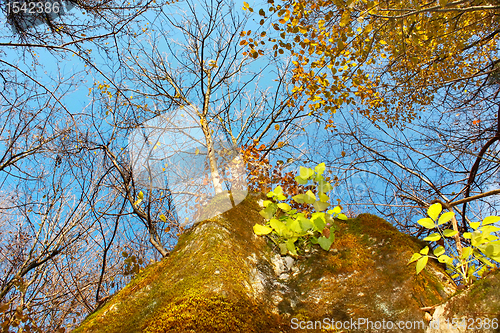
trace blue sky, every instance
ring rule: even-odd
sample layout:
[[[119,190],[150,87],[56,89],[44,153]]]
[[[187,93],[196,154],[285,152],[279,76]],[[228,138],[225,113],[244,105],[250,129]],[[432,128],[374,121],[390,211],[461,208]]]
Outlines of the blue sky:
[[[77,56],[67,53],[61,58],[61,52],[54,56],[47,50],[42,48],[33,48],[33,58],[28,57],[24,58],[13,48],[2,47],[6,59],[26,73],[31,73],[34,80],[55,90],[56,96],[63,96],[61,102],[73,114],[92,111],[98,114],[103,112],[91,105],[95,93],[99,93],[94,89],[90,95],[88,90],[94,87],[95,82],[103,83],[107,81],[103,76],[92,70]],[[335,189],[330,197],[334,200],[339,199],[344,203],[348,203],[357,198],[350,198],[346,188],[354,189],[353,193],[360,192],[366,193],[374,189],[381,190],[383,185],[380,179],[368,173],[357,173],[353,175],[353,171],[347,170],[332,170],[332,173],[341,176],[344,171],[346,176],[351,173],[348,180]],[[121,84],[127,83],[120,79],[117,65],[112,63],[116,60],[116,53],[104,54],[89,43],[83,47],[93,48],[92,57],[97,67],[102,69],[110,78],[114,78]],[[298,149],[302,148],[306,150],[317,143],[314,134],[317,130],[314,124],[310,124],[304,129],[310,136],[299,136],[290,145]],[[322,151],[327,152],[331,158],[340,158],[342,150],[340,145],[315,150],[319,155],[309,156],[311,161],[310,166],[323,161],[319,159]],[[261,87],[272,87],[276,85],[275,76],[271,67],[258,82]],[[151,27],[159,22],[155,20],[154,13],[149,13],[143,16],[143,21],[135,27]],[[8,26],[4,25],[0,29],[0,42],[7,42],[11,40]],[[112,115],[101,118],[100,130],[109,133],[113,129],[105,123],[112,120]],[[255,31],[262,28],[256,23],[257,15],[253,15],[248,23],[248,28]],[[186,5],[181,2],[165,9],[169,11],[178,11],[186,9]],[[248,70],[258,70],[266,64],[257,60],[250,66]],[[86,16],[74,8],[68,15],[74,15],[75,21]],[[348,123],[337,114],[334,118],[340,128]],[[126,41],[122,40],[117,44],[122,52],[126,47]],[[117,146],[121,140],[123,147],[127,146],[126,137],[117,138]],[[373,207],[365,206],[357,209],[374,213]],[[165,44],[161,44],[160,52],[170,53]],[[239,1],[234,4],[237,10],[241,9],[244,1]],[[286,160],[290,155],[276,156],[272,162],[278,159]],[[376,132],[376,127],[367,124],[366,130]],[[297,170],[298,165],[294,164],[286,170],[292,171]],[[404,132],[411,137],[418,135],[408,130]],[[377,131],[381,139],[388,138],[382,132]],[[144,38],[145,51],[150,49]],[[252,7],[259,8],[258,4],[249,2]],[[349,106],[342,111],[349,115]],[[109,39],[106,43],[113,46],[113,40]],[[353,117],[350,121],[363,121],[360,117],[356,120]],[[178,64],[170,58],[174,66]],[[79,125],[85,128],[85,122]],[[494,188],[496,184],[491,184],[490,188]],[[125,148],[122,154],[128,153]],[[139,35],[140,39],[147,35]],[[175,34],[170,37],[175,39]],[[143,91],[148,91],[146,86]],[[55,89],[62,82],[60,87]]]

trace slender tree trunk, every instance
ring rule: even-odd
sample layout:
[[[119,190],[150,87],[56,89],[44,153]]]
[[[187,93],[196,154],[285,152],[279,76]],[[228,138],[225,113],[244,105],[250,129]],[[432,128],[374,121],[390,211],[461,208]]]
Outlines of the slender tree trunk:
[[[216,156],[214,146],[213,139],[205,117],[200,118],[200,123],[206,140],[207,148],[207,153],[209,162],[210,172],[212,180],[213,185],[215,190],[215,193],[218,194],[223,192],[223,190],[218,169]]]
[[[213,139],[208,125],[207,118],[208,113],[209,109],[209,103],[211,91],[211,74],[209,70],[204,71],[207,75],[207,90],[204,95],[204,100],[203,109],[200,115],[200,124],[205,137],[207,148],[207,153],[209,161],[210,172],[214,189],[216,194],[222,193],[223,190],[218,169],[216,156],[215,152]]]

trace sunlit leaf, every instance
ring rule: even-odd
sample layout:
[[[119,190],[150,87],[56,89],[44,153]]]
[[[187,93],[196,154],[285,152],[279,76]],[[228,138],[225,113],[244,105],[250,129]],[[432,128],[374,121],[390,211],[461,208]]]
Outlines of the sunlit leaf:
[[[283,195],[283,190],[281,186],[277,186],[274,190],[273,192],[278,196],[279,195]]]
[[[471,247],[465,247],[463,248],[462,249],[462,253],[461,257],[464,259],[465,259],[469,258],[472,254],[473,252],[473,248]]]
[[[498,216],[489,216],[485,218],[484,217],[482,224],[482,225],[486,225],[498,222],[500,221],[500,217]]]
[[[303,194],[299,194],[297,195],[292,197],[293,200],[298,203],[301,204],[305,202],[304,200],[304,196]]]
[[[429,218],[423,218],[419,220],[418,219],[417,223],[428,229],[432,229],[436,226],[433,220]]]
[[[270,227],[258,224],[255,224],[253,227],[254,233],[257,235],[266,235],[270,233],[271,233],[272,229]]]
[[[489,233],[500,231],[500,227],[493,225],[488,225],[480,228],[481,232],[485,233],[486,234],[491,234]]]
[[[332,190],[333,189],[332,185],[328,182],[322,179],[323,180],[319,180],[317,186],[318,192],[321,193],[321,192],[326,193]]]
[[[450,221],[454,216],[455,215],[454,212],[444,212],[440,217],[438,223],[438,225],[441,225]]]
[[[439,233],[434,233],[432,234],[431,234],[423,239],[425,241],[436,241],[440,239],[441,239],[441,237]]]
[[[263,206],[266,207],[273,204],[274,203],[270,200],[264,200],[263,202]]]
[[[271,219],[269,225],[275,230],[278,235],[282,237],[286,237],[287,233],[287,229],[284,223],[276,219]]]
[[[310,190],[309,190],[304,194],[303,198],[304,202],[308,204],[312,204],[316,201],[316,197],[314,193]]]
[[[297,254],[296,248],[294,242],[295,244],[296,239],[297,238],[293,239],[294,238],[290,239],[285,242],[286,244],[287,249],[291,254],[296,256]]]
[[[317,239],[318,243],[321,247],[323,250],[328,251],[333,243],[333,241],[329,238],[324,237],[326,236],[322,236]]]
[[[309,179],[314,173],[314,171],[312,169],[300,166],[300,170],[299,172],[300,178],[305,179]]]
[[[345,10],[342,15],[341,18],[340,22],[340,26],[343,27],[347,25],[350,21],[351,18],[350,13],[348,10]]]
[[[328,196],[323,193],[319,193],[319,198],[321,202],[326,202],[324,203],[328,202],[329,198]]]
[[[325,163],[321,163],[317,165],[314,170],[317,174],[322,175],[324,172],[326,168]]]
[[[481,222],[471,222],[470,225],[471,228],[475,230],[477,230],[477,229],[480,225]]]
[[[322,232],[326,225],[326,222],[324,213],[313,213],[310,220],[313,224],[316,231]]]
[[[427,212],[431,219],[435,221],[441,212],[442,210],[442,206],[440,203],[436,203],[432,205],[431,205],[428,210]]]
[[[440,246],[436,248],[433,252],[436,257],[438,257],[445,253],[445,248],[442,246]]]
[[[258,213],[266,219],[271,219],[274,215],[276,213],[276,209],[275,204],[270,204],[265,208]]]
[[[303,234],[303,230],[301,225],[297,219],[289,218],[288,217],[286,224],[285,224],[288,229],[297,234]]]
[[[291,206],[289,204],[285,203],[278,203],[277,206],[282,210],[286,212],[290,211],[291,210]]]
[[[410,259],[408,263],[408,264],[413,262],[421,258],[423,256],[419,253],[414,253]]]
[[[313,204],[314,207],[316,211],[322,211],[326,209],[330,206],[330,204],[326,202],[316,201]]]
[[[313,228],[314,226],[312,222],[308,219],[302,216],[298,216],[297,219],[301,225],[302,230],[306,231]]]
[[[452,265],[453,261],[453,259],[448,256],[443,254],[444,255],[439,256],[438,259],[439,262],[449,264],[447,265]]]
[[[295,179],[297,182],[298,183],[301,185],[306,185],[308,182],[308,180],[303,178],[299,176],[296,176]]]
[[[327,210],[329,211],[326,213],[331,214],[339,214],[341,212],[341,208],[338,206],[337,206],[331,210]]]
[[[423,258],[418,259],[416,266],[416,274],[418,274],[424,269],[427,264],[428,260],[428,257],[426,256],[421,257]]]
[[[496,256],[500,254],[500,243],[498,242],[494,242],[496,243],[491,243],[486,246],[484,253],[486,255],[489,257]]]
[[[453,237],[458,234],[458,231],[450,229],[447,229],[443,230],[443,235],[446,237]]]
[[[286,255],[288,252],[288,248],[286,244],[287,243],[280,243],[279,246],[281,255]]]

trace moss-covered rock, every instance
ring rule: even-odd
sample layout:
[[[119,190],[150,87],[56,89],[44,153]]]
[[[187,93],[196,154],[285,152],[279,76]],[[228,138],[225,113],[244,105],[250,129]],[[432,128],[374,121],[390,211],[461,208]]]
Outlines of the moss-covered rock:
[[[424,313],[420,308],[439,304],[455,292],[455,285],[444,272],[443,268],[433,263],[421,274],[415,277],[415,267],[406,265],[412,254],[419,251],[422,247],[421,243],[402,233],[385,221],[373,215],[363,214],[340,224],[340,231],[336,235],[336,241],[328,254],[318,251],[304,260],[297,262],[296,272],[290,279],[288,283],[293,286],[294,294],[284,298],[283,303],[291,303],[294,312],[306,314],[311,319],[329,318],[330,322],[357,320],[365,321],[368,325],[356,326],[360,331],[384,331],[371,328],[369,324],[384,320],[395,323],[401,321],[424,321]],[[413,331],[424,331],[417,329]]]
[[[467,289],[459,292],[449,300],[435,309],[432,320],[433,323],[426,332],[428,333],[447,332],[478,332],[487,333],[500,332],[500,270],[497,269],[483,279],[479,280]]]
[[[342,320],[391,321],[423,321],[425,313],[419,308],[440,304],[455,292],[455,286],[439,265],[431,262],[419,277],[414,274],[415,268],[407,263],[412,254],[423,246],[420,242],[399,232],[387,222],[372,215],[364,214],[339,224],[336,241],[329,252],[318,249],[300,258],[282,257],[275,252],[265,238],[256,236],[251,227],[256,223],[263,223],[258,202],[261,196],[251,194],[238,206],[223,214],[200,223],[182,235],[175,249],[168,258],[148,267],[103,306],[87,318],[75,332],[276,332],[303,331],[296,326],[307,327],[308,322],[321,321],[323,331],[327,322]],[[358,331],[385,331],[382,329],[361,327]]]

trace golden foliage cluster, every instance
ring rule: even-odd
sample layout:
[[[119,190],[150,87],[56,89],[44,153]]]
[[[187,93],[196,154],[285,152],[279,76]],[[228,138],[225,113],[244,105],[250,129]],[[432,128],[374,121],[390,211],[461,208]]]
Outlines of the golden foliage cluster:
[[[277,36],[268,38],[276,55],[288,52],[293,57],[292,90],[296,97],[307,95],[307,104],[312,112],[333,113],[346,105],[375,121],[383,121],[389,126],[411,122],[420,110],[433,102],[439,89],[445,87],[456,92],[466,92],[468,85],[479,86],[485,83],[485,79],[496,73],[500,5],[494,0],[439,1],[393,0],[384,1],[362,0],[322,0],[318,1],[306,0],[280,1],[268,0],[268,7],[255,11],[262,17],[260,24],[270,23]],[[243,9],[253,11],[246,3]]]

